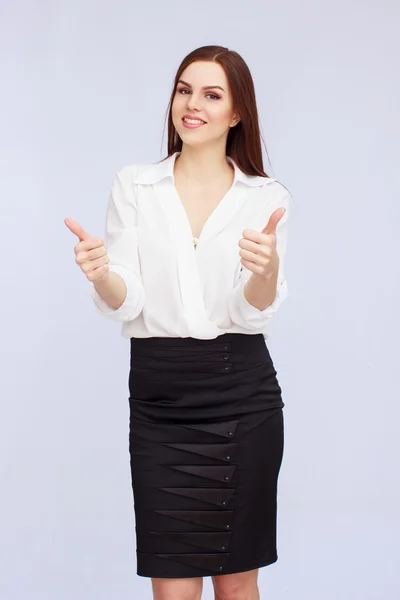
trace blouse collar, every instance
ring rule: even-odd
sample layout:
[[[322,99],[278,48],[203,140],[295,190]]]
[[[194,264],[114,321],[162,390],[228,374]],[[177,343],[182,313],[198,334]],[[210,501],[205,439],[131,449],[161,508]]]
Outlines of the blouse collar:
[[[167,177],[174,179],[174,166],[176,159],[182,152],[175,152],[175,153],[163,161],[158,163],[153,164],[148,167],[135,179],[134,183],[143,184],[154,184]],[[275,179],[258,176],[250,176],[241,171],[236,163],[231,157],[227,156],[227,159],[233,167],[235,172],[233,185],[238,181],[252,187],[265,185],[266,183],[276,181]]]

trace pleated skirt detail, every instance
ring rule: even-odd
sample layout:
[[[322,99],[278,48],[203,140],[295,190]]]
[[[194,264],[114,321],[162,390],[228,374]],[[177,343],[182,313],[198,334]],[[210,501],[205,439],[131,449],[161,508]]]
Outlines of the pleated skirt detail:
[[[242,572],[268,565],[277,561],[277,483],[283,455],[284,433],[282,396],[274,365],[262,334],[248,335],[235,333],[222,335],[212,340],[202,340],[195,338],[131,338],[131,362],[129,378],[130,408],[129,446],[135,521],[137,574],[146,577],[195,577]]]

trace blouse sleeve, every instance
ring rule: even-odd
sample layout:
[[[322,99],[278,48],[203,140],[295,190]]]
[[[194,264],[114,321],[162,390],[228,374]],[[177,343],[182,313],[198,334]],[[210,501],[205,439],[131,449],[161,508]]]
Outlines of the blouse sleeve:
[[[244,287],[253,272],[242,266],[238,282],[232,291],[228,299],[228,311],[232,322],[250,331],[263,330],[280,307],[283,301],[288,295],[288,286],[285,277],[284,264],[287,246],[288,228],[288,221],[291,213],[290,196],[285,187],[285,192],[283,196],[280,195],[280,199],[274,201],[271,205],[265,221],[265,225],[274,211],[281,207],[287,208],[285,213],[278,223],[276,230],[277,244],[276,248],[279,258],[279,265],[276,295],[271,305],[264,310],[260,310],[248,302],[244,294]]]
[[[127,166],[117,172],[114,178],[109,199],[106,216],[106,224],[104,241],[109,259],[109,270],[114,272],[121,276],[127,286],[127,295],[122,305],[117,309],[110,307],[98,294],[92,281],[91,288],[91,295],[98,312],[105,317],[115,321],[123,322],[135,319],[140,313],[144,305],[145,293],[141,277],[137,244],[137,207],[134,189],[134,179],[131,166]]]

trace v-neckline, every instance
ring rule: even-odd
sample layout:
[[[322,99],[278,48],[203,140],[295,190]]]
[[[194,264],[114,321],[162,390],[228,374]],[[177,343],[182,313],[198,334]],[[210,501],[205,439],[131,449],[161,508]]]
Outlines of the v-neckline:
[[[198,244],[204,236],[204,232],[207,231],[210,222],[211,222],[218,217],[218,213],[222,210],[221,205],[225,204],[226,198],[230,195],[232,190],[236,184],[235,177],[230,187],[218,203],[214,208],[205,221],[200,232],[199,236],[194,236],[190,221],[189,216],[176,187],[174,178],[172,184],[174,193],[179,204],[184,217],[192,242],[195,251]]]
[[[184,217],[184,222],[185,220],[189,231],[192,242],[192,246],[195,252],[198,244],[204,236],[204,231],[207,231],[210,221],[212,222],[214,219],[218,217],[218,213],[223,209],[219,208],[226,202],[226,198],[230,195],[237,181],[235,168],[231,165],[233,172],[233,180],[231,185],[227,191],[209,215],[204,223],[199,235],[200,236],[195,236],[193,232],[188,214],[177,189],[175,182],[175,175],[174,171],[176,162],[176,156],[172,168],[172,185],[174,193],[182,210]]]

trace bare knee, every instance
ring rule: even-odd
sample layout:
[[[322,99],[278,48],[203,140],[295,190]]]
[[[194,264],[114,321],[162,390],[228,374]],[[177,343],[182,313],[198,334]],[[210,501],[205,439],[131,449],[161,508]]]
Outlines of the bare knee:
[[[217,576],[212,578],[215,596],[215,600],[254,600],[259,599],[257,582],[258,574],[258,569],[246,572]]]
[[[153,595],[154,600],[200,600],[201,598],[203,585],[203,579],[198,577],[192,578],[151,578],[152,583]]]

